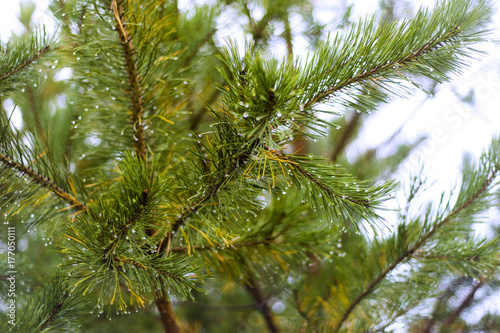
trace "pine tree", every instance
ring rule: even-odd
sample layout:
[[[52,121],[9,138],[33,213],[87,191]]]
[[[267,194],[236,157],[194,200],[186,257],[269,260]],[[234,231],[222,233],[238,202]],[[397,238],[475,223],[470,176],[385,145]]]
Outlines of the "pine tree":
[[[22,17],[27,32],[0,46],[0,98],[4,107],[0,116],[0,203],[2,226],[1,298],[6,319],[1,323],[1,332],[154,332],[384,332],[397,322],[405,321],[407,331],[424,332],[498,328],[499,317],[487,313],[475,327],[461,319],[462,311],[471,305],[478,288],[496,289],[500,247],[496,238],[478,238],[472,228],[498,201],[498,174],[500,170],[500,139],[495,137],[478,162],[465,157],[461,183],[454,192],[417,207],[418,196],[429,186],[420,172],[398,185],[393,174],[420,141],[399,145],[393,154],[383,157],[374,148],[348,161],[344,151],[371,113],[394,96],[410,96],[416,87],[430,91],[464,69],[468,59],[480,56],[476,46],[487,39],[490,4],[482,1],[463,0],[441,1],[432,10],[422,9],[408,19],[397,18],[394,1],[382,1],[383,13],[351,23],[350,6],[339,15],[337,30],[326,37],[326,27],[315,21],[313,1],[222,1],[184,9],[175,1],[103,0],[54,0],[50,8],[61,24],[55,35],[30,25],[31,7],[25,7]],[[232,15],[250,40],[246,45],[221,37],[222,21]],[[398,188],[407,195],[395,226],[388,228],[383,217]],[[293,44],[298,32],[295,22],[300,21],[310,50],[299,54]],[[272,54],[276,40],[283,43],[286,55],[278,58]],[[11,118],[21,109],[23,126],[16,129]],[[458,305],[450,301],[461,289],[468,293]],[[10,230],[15,230],[15,251],[10,245]],[[11,267],[6,254],[11,251],[16,260]],[[11,276],[15,276],[15,297],[11,295]],[[16,105],[9,109],[3,103],[7,98]],[[14,313],[7,307],[13,299],[16,307]],[[60,79],[61,73],[71,73],[70,79]]]

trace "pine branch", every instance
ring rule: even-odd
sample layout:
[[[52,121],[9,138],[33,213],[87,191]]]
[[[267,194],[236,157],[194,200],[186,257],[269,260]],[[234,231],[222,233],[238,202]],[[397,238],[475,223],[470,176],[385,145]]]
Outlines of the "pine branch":
[[[215,102],[219,96],[221,92],[219,89],[214,89],[210,95],[205,103],[195,112],[193,114],[192,119],[191,117],[190,131],[196,131],[203,118],[203,116],[206,112],[206,106],[209,106]]]
[[[256,22],[252,16],[247,1],[244,1],[242,5],[244,14],[248,17],[253,41],[255,44],[253,45],[258,45],[259,42],[267,36],[264,35],[266,27],[269,23],[270,19],[272,18],[268,11],[266,11],[260,21]]]
[[[194,204],[184,208],[182,213],[180,217],[171,224],[171,231],[167,237],[169,239],[163,239],[159,247],[159,253],[164,252],[166,247],[169,245],[172,236],[185,222],[187,218],[188,218],[202,208],[204,203],[211,199],[212,197],[216,196],[219,189],[226,181],[226,177],[221,177],[216,183],[209,187],[207,191],[203,194],[201,198],[197,200]],[[227,171],[228,179],[236,169],[238,165],[235,161]]]
[[[148,271],[148,269],[144,264],[139,261],[134,260],[127,258],[117,257],[113,257],[112,260],[113,262],[123,264],[121,263],[129,264],[134,267],[138,269],[142,269],[143,270]],[[169,272],[169,271],[161,269],[155,269],[155,271],[165,278],[167,278],[171,279],[180,284],[184,283],[186,280],[186,278],[177,274]]]
[[[333,86],[328,89],[321,91],[303,105],[303,109],[306,109],[315,104],[320,102],[334,93],[366,80],[371,80],[376,81],[377,77],[382,75],[386,72],[393,71],[393,68],[397,66],[404,66],[417,61],[425,55],[434,51],[447,44],[447,41],[457,34],[461,30],[458,26],[454,31],[447,34],[442,38],[436,38],[423,45],[413,53],[408,55],[401,59],[381,65],[378,65],[368,70],[348,79],[343,83],[337,86]],[[402,77],[405,76],[401,73],[396,72]],[[324,74],[330,74],[328,72]]]
[[[5,80],[26,68],[37,60],[43,55],[49,51],[52,47],[52,46],[53,45],[49,44],[40,49],[34,56],[27,59],[26,59],[16,67],[13,68],[8,71],[7,72],[0,75],[0,82]]]
[[[411,250],[409,250],[409,255],[412,255],[426,243],[440,228],[449,223],[452,218],[459,213],[464,210],[473,203],[483,194],[487,191],[488,187],[492,184],[496,176],[497,176],[498,170],[494,170],[491,174],[489,178],[484,182],[482,186],[478,191],[459,207],[453,211],[445,218],[439,223],[434,226],[425,236],[421,238],[419,242],[413,246]]]
[[[471,57],[473,50],[469,45],[483,41],[486,31],[480,29],[491,16],[491,11],[485,3],[475,4],[469,0],[442,2],[431,13],[427,10],[420,10],[415,17],[398,25],[395,23],[379,25],[375,17],[360,22],[344,33],[335,35],[332,43],[326,42],[315,53],[303,77],[304,85],[314,79],[305,94],[301,110],[310,109],[314,104],[322,102],[342,90],[347,90],[347,97],[340,97],[336,100],[348,106],[359,105],[362,111],[369,109],[378,102],[387,100],[388,94],[395,92],[386,85],[399,84],[401,80],[413,83],[407,74],[411,73],[425,76],[440,82],[450,80],[449,73],[459,73],[464,64],[462,59]],[[366,85],[365,81],[371,82],[375,86],[379,86],[384,91],[378,91]],[[372,96],[363,96],[363,92],[370,92]],[[404,92],[408,88],[402,87]]]
[[[48,187],[54,194],[68,203],[77,211],[87,211],[88,207],[83,203],[82,203],[51,180],[38,172],[34,171],[31,167],[27,166],[12,160],[8,155],[2,154],[0,152],[0,162],[4,164],[5,167],[16,170],[26,175],[36,183],[44,187]]]
[[[449,261],[466,261],[475,262],[480,260],[481,259],[479,255],[476,255],[468,257],[451,256],[439,255],[428,255],[421,253],[417,250],[412,256],[413,258],[420,259],[433,259]]]
[[[435,323],[440,319],[439,316],[448,301],[453,295],[458,287],[469,279],[465,278],[467,277],[461,276],[452,281],[447,287],[440,295],[437,300],[434,306],[434,309],[429,319],[425,320],[424,326],[419,333],[432,333],[432,329]]]
[[[55,307],[53,308],[51,313],[49,317],[44,321],[40,327],[36,332],[43,332],[54,320],[57,314],[62,310],[64,302],[64,300],[62,301],[57,303]]]
[[[111,7],[116,22],[115,29],[119,36],[123,50],[123,54],[127,71],[130,90],[129,93],[132,106],[132,121],[134,129],[134,148],[138,156],[146,157],[146,146],[143,122],[144,107],[143,104],[143,98],[137,64],[135,60],[134,52],[134,48],[131,36],[125,22],[125,16],[122,1],[120,0],[112,0]]]
[[[181,216],[171,224],[171,231],[167,237],[167,239],[163,239],[159,247],[159,252],[163,252],[167,246],[169,246],[172,235],[176,233],[179,228],[185,223],[185,220],[202,208],[204,203],[211,199],[212,197],[216,196],[219,189],[232,175],[237,169],[248,157],[255,146],[255,142],[258,138],[255,133],[252,137],[248,138],[250,145],[246,147],[230,165],[227,169],[225,174],[229,176],[225,177],[221,177],[211,186],[205,192],[200,199],[199,199],[193,204],[183,208]],[[275,95],[272,89],[268,91],[268,98],[266,112],[266,117],[270,117],[273,109],[275,100],[274,99]]]
[[[228,250],[249,247],[266,244],[280,244],[279,242],[275,242],[275,239],[277,236],[270,238],[266,238],[265,240],[240,243],[234,243],[230,244],[227,248]],[[170,251],[174,253],[178,253],[187,252],[191,250],[204,251],[211,251],[216,249],[216,246],[207,246],[203,245],[201,246],[191,246],[190,248],[186,247],[173,247]]]
[[[184,61],[182,66],[183,68],[187,68],[203,46],[209,42],[213,37],[217,31],[216,29],[211,29],[204,37],[196,46],[193,51],[190,52],[190,53]]]
[[[299,314],[305,321],[307,323],[307,327],[311,327],[313,333],[317,333],[319,332],[317,328],[318,327],[313,326],[312,320],[311,319],[304,310],[302,310],[300,305],[299,294],[297,290],[293,290],[293,299],[295,304],[295,308]]]
[[[492,183],[498,172],[496,169],[486,180],[478,191],[473,195],[463,204],[451,212],[440,222],[434,225],[434,227],[421,238],[411,249],[407,250],[402,254],[379,274],[349,306],[341,318],[336,324],[334,328],[334,332],[338,332],[342,325],[347,319],[356,306],[370,294],[374,291],[380,282],[401,263],[407,259],[413,256],[414,253],[426,244],[429,239],[441,228],[447,224],[458,214],[467,208],[477,200],[480,196],[486,192],[488,188]]]
[[[135,225],[137,221],[143,213],[146,206],[148,202],[148,198],[149,190],[142,190],[142,196],[141,201],[137,209],[134,214],[130,217],[123,227],[121,228],[116,236],[113,240],[104,250],[105,254],[109,252],[117,242],[121,240],[124,235]]]
[[[335,193],[332,189],[317,178],[305,168],[301,166],[293,161],[287,156],[278,151],[272,150],[271,151],[268,147],[264,147],[269,151],[270,151],[277,157],[284,161],[288,162],[289,166],[293,169],[315,184],[325,192],[332,197],[336,197],[341,199],[355,204],[362,205],[367,208],[370,207],[369,201],[363,200],[358,200],[348,197],[343,198],[342,196],[337,193]]]

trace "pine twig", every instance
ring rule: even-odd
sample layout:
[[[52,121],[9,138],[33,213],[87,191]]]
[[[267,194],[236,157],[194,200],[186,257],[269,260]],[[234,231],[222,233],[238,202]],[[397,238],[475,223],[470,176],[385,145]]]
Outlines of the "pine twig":
[[[292,34],[288,12],[287,12],[285,17],[284,20],[284,31],[283,35],[286,43],[287,49],[287,56],[289,61],[293,61],[293,45]]]
[[[441,319],[439,315],[446,303],[454,294],[459,286],[463,283],[467,281],[467,277],[461,276],[452,281],[446,288],[438,297],[431,315],[425,322],[422,329],[421,328],[420,333],[431,333],[433,327],[437,321]]]
[[[148,194],[149,194],[148,190],[143,190],[142,192],[142,196],[141,201],[137,209],[134,214],[130,217],[123,227],[118,231],[118,233],[111,243],[103,250],[104,253],[108,253],[112,248],[121,238],[137,221],[142,214],[143,214],[145,206],[147,205],[148,199]]]
[[[205,113],[205,106],[208,106],[214,103],[217,99],[221,92],[219,89],[214,89],[210,95],[205,103],[203,103],[203,106],[199,108],[196,112],[194,112],[191,118],[190,131],[196,131],[196,130],[201,122]]]
[[[171,231],[167,237],[167,241],[163,239],[159,247],[159,252],[163,252],[169,243],[172,236],[185,222],[185,220],[202,208],[205,202],[217,195],[217,192],[220,188],[231,176],[242,164],[248,157],[254,147],[255,142],[260,138],[255,137],[251,138],[248,138],[248,142],[253,143],[245,148],[229,166],[226,172],[227,177],[222,177],[206,190],[204,194],[193,204],[183,208],[183,212],[180,217],[171,224]],[[272,112],[275,104],[275,92],[270,88],[268,99],[268,105],[266,110],[267,114],[267,118],[271,117]]]
[[[33,63],[38,59],[44,54],[48,52],[51,48],[51,45],[46,45],[46,46],[40,49],[38,53],[31,58],[26,60],[17,67],[12,69],[4,74],[0,75],[0,82],[17,73],[21,71]]]
[[[276,242],[273,242],[274,238],[274,236],[272,240],[267,238],[265,240],[257,241],[253,241],[241,243],[230,244],[227,248],[228,249],[235,249],[239,248],[250,247],[258,245],[268,244],[272,242],[274,244],[280,244]],[[207,251],[214,250],[216,246],[206,246],[202,245],[204,246],[193,246],[189,248],[185,247],[175,247],[170,249],[171,252],[176,253],[188,252],[189,250],[190,249],[198,251]]]
[[[321,101],[330,95],[334,94],[334,93],[349,87],[365,80],[372,80],[377,76],[389,71],[393,71],[393,67],[409,64],[417,60],[424,55],[437,49],[446,43],[453,35],[453,33],[449,33],[444,36],[431,41],[422,46],[414,52],[405,56],[404,58],[391,62],[376,66],[367,71],[361,73],[348,79],[339,85],[333,86],[325,90],[321,91],[304,104],[303,105],[302,109],[307,109],[312,105]]]
[[[298,291],[297,290],[293,290],[293,299],[295,304],[295,308],[299,314],[305,321],[307,323],[307,327],[311,327],[313,333],[318,333],[318,329],[313,324],[310,317],[301,309]]]
[[[63,306],[64,302],[63,300],[62,302],[58,302],[55,308],[53,308],[51,313],[49,317],[44,321],[40,327],[36,332],[36,333],[41,332],[43,332],[47,327],[54,319],[56,315],[60,312]]]
[[[0,153],[0,162],[4,164],[8,168],[14,169],[24,174],[30,178],[36,183],[41,185],[43,187],[49,187],[54,194],[68,203],[75,209],[78,211],[87,211],[88,207],[83,203],[79,201],[47,177],[35,171],[30,167],[14,161],[7,155]]]
[[[465,209],[475,201],[486,191],[488,187],[493,181],[497,173],[496,170],[484,183],[477,193],[470,198],[466,202],[446,216],[442,221],[438,223],[426,234],[410,249],[406,251],[402,254],[379,274],[361,294],[351,303],[339,321],[334,328],[334,332],[338,332],[343,324],[357,305],[367,296],[373,292],[381,281],[401,263],[412,256],[416,251],[426,244],[429,239],[442,227],[448,223],[455,216]]]
[[[118,33],[121,42],[128,78],[130,91],[129,91],[132,108],[132,121],[134,129],[134,148],[138,156],[146,157],[146,146],[143,122],[144,107],[143,102],[143,98],[137,64],[134,55],[135,49],[132,42],[132,37],[129,32],[125,22],[125,17],[123,5],[121,0],[112,0],[111,7],[116,22],[115,29]]]

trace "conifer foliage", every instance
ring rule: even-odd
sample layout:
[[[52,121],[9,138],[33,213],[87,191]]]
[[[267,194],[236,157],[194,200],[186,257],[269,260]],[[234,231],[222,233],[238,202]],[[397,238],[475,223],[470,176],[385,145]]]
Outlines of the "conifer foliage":
[[[216,1],[184,9],[175,1],[107,0],[53,0],[51,10],[61,25],[54,34],[27,25],[26,33],[0,46],[0,99],[14,101],[0,113],[0,218],[3,228],[16,227],[17,310],[14,323],[2,322],[1,332],[150,332],[383,332],[399,321],[416,331],[454,330],[455,325],[470,325],[458,318],[471,301],[446,312],[437,306],[448,302],[450,293],[473,284],[472,295],[481,287],[493,290],[498,272],[498,240],[474,236],[473,225],[499,199],[500,141],[496,137],[478,162],[465,159],[461,184],[452,197],[446,194],[417,208],[413,203],[427,185],[421,174],[400,186],[392,178],[394,169],[419,142],[400,146],[392,156],[380,158],[374,150],[352,163],[343,158],[343,150],[365,117],[395,96],[407,96],[424,82],[443,83],[464,69],[469,59],[480,55],[474,48],[488,36],[485,24],[492,13],[488,2],[467,0],[439,1],[433,9],[421,9],[409,19],[399,20],[387,9],[396,3],[382,0],[385,12],[352,23],[347,9],[330,35],[314,18],[314,1]],[[387,228],[382,216],[399,187],[408,195],[394,227]],[[248,37],[247,45],[223,37],[223,20],[230,16],[237,18]],[[293,43],[300,33],[309,40],[309,50],[298,55]],[[281,58],[272,55],[276,39],[285,44],[287,55]],[[11,119],[15,113],[22,114],[22,127],[14,126]],[[0,280],[6,280],[10,273],[3,258]],[[0,288],[2,303],[8,301],[8,286]],[[418,309],[428,309],[434,303],[437,310],[429,314]],[[484,327],[498,319],[488,314]],[[300,20],[302,32],[292,24]],[[5,231],[0,244],[8,244]],[[60,73],[72,74],[61,80]]]

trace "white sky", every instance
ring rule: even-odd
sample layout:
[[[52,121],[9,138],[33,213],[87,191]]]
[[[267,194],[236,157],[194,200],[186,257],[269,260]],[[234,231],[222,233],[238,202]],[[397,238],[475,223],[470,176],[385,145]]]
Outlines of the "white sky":
[[[459,180],[462,155],[467,151],[477,157],[483,148],[487,147],[493,135],[500,133],[500,46],[491,43],[480,47],[489,51],[489,55],[476,62],[460,76],[449,83],[439,86],[435,97],[426,101],[419,109],[418,113],[406,122],[410,115],[425,98],[425,94],[418,91],[410,98],[406,100],[395,99],[391,103],[380,108],[379,112],[370,117],[359,140],[350,148],[350,154],[367,147],[375,147],[386,140],[398,128],[406,121],[404,129],[400,138],[404,141],[410,141],[424,134],[435,137],[426,143],[418,154],[424,163],[430,179],[436,182],[433,190],[427,192],[427,199],[438,196],[440,191],[448,189]],[[23,30],[18,20],[20,0],[0,0],[0,40],[5,43],[12,30],[19,33]],[[372,13],[378,9],[379,0],[355,0],[355,17]],[[472,108],[459,103],[453,92],[454,90],[465,96],[470,89],[476,89],[477,108]],[[35,21],[44,23],[54,29],[55,23],[42,14],[51,0],[36,0],[38,8],[35,14]],[[399,175],[402,181],[408,179],[408,172],[418,166],[418,160],[413,157],[409,166],[405,166]],[[500,39],[500,12],[497,8],[494,20],[494,29],[492,38]],[[435,0],[413,0],[415,7],[434,4]],[[487,234],[487,226],[479,230]],[[328,2],[321,2],[320,6],[327,6]],[[323,15],[328,15],[326,10]]]

